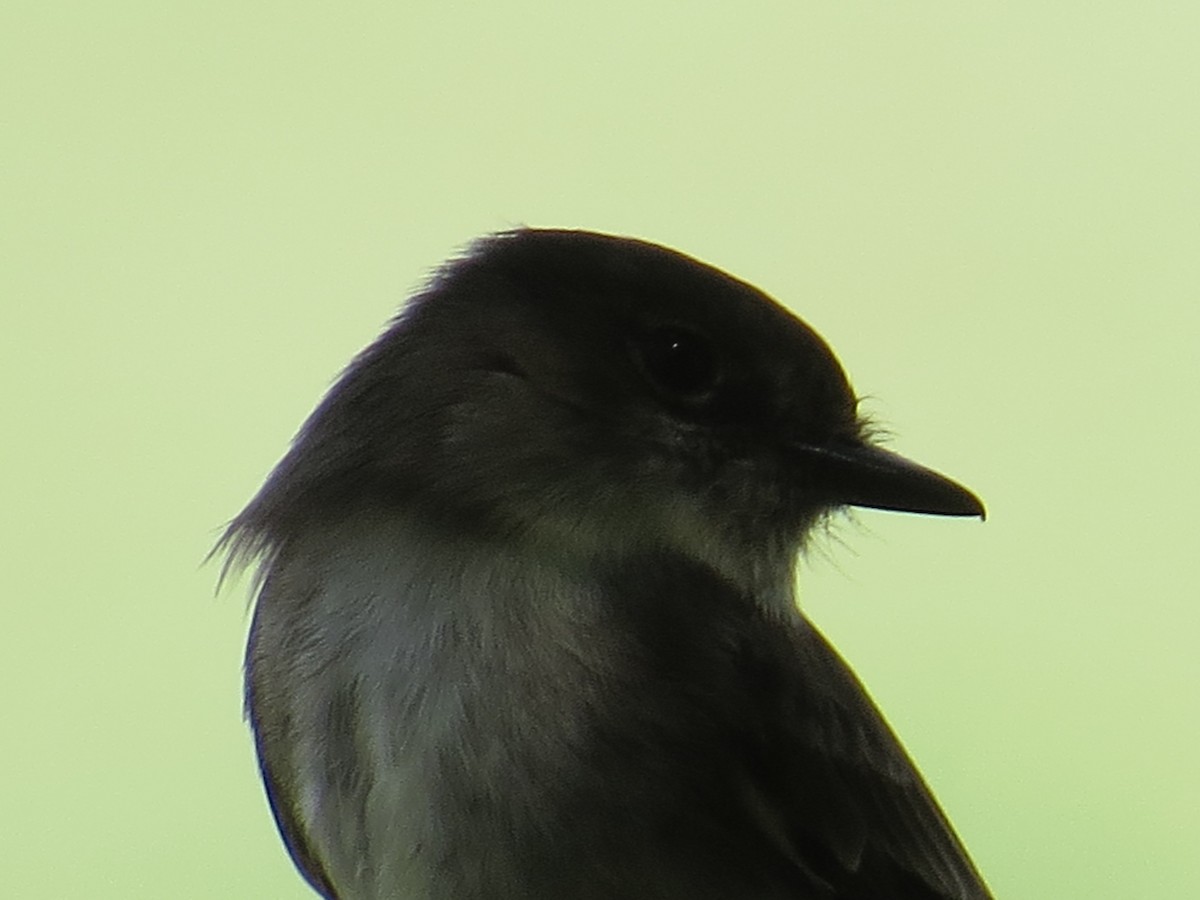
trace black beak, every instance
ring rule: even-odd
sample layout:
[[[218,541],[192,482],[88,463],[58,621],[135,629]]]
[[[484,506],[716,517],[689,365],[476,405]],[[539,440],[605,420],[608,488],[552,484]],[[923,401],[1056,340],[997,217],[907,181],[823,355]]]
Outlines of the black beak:
[[[803,455],[805,468],[811,473],[812,483],[832,501],[840,504],[888,510],[950,516],[987,516],[982,501],[968,489],[943,475],[894,453],[866,443],[845,443],[826,446],[803,446],[795,448]]]

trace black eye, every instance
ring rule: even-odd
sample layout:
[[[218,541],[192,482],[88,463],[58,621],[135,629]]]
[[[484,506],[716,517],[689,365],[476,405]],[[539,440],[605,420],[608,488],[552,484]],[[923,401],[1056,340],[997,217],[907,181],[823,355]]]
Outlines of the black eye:
[[[710,341],[698,333],[676,326],[661,326],[644,333],[637,342],[637,354],[644,372],[660,389],[678,399],[696,401],[704,399],[716,387],[721,375],[718,356]]]

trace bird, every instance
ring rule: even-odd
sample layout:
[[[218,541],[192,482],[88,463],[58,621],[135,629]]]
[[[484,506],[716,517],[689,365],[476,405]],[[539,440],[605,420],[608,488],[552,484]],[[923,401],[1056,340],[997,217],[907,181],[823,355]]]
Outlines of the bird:
[[[984,505],[968,488],[883,446],[832,350],[815,331],[763,291],[681,252],[637,239],[582,230],[522,227],[481,237],[438,270],[334,382],[253,499],[229,524],[218,545],[227,567],[254,566],[253,608],[244,664],[245,706],[271,811],[292,860],[317,894],[336,900],[614,900],[983,900],[990,892],[922,777],[857,677],[797,604],[796,569],[812,539],[850,507],[983,519]]]

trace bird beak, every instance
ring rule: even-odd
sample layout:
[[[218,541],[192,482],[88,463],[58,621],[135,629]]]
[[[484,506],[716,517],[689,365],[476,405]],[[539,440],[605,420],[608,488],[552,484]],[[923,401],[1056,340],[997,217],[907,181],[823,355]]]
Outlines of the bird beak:
[[[983,503],[973,492],[942,474],[913,462],[899,455],[867,443],[847,443],[827,446],[803,446],[797,448],[805,458],[805,464],[822,491],[827,491],[831,500],[841,504],[887,510],[939,515],[987,517]]]

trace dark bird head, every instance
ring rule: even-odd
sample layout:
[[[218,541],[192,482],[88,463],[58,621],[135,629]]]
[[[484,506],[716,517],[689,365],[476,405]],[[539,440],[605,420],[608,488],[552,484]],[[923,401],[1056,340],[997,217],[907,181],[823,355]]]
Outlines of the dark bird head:
[[[313,522],[336,522],[345,516],[399,514],[462,538],[534,548],[544,558],[579,561],[633,547],[680,550],[762,593],[765,568],[789,567],[807,529],[829,510],[848,505],[946,515],[983,516],[981,501],[959,484],[871,444],[852,390],[832,351],[814,331],[756,288],[684,255],[648,243],[585,232],[529,229],[480,240],[465,257],[448,265],[377,340],[353,362],[307,422],[287,456],[229,532],[236,554],[277,549]]]

